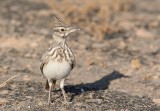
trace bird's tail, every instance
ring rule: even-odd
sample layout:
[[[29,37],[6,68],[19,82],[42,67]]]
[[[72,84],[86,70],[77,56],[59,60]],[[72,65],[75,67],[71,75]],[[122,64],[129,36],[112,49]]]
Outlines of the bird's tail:
[[[49,91],[49,84],[47,79],[46,81],[45,90]]]
[[[45,90],[49,91],[49,84],[47,79],[46,81]],[[52,81],[53,87],[54,87],[56,83],[56,80],[54,80]]]

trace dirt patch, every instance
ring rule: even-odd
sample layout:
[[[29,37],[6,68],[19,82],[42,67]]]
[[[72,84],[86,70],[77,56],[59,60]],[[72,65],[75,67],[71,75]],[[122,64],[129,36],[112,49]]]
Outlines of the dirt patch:
[[[1,83],[18,74],[19,76],[9,81],[2,87],[0,87],[0,109],[5,111],[18,110],[22,111],[31,110],[31,111],[38,110],[46,111],[55,109],[56,110],[98,110],[130,110],[135,111],[139,110],[154,111],[159,111],[160,85],[160,41],[159,37],[160,27],[160,19],[159,15],[160,9],[156,4],[160,4],[160,0],[149,1],[151,0],[137,0],[133,1],[125,0],[117,0],[113,2],[109,0],[103,1],[94,0],[94,2],[86,1],[76,1],[72,0],[68,1],[51,1],[27,0],[6,0],[4,1],[0,1],[0,7],[2,7],[0,11],[0,76]],[[81,28],[81,31],[71,35],[68,39],[67,42],[76,57],[77,65],[69,76],[66,81],[65,89],[68,96],[68,100],[72,102],[67,107],[62,103],[63,99],[61,95],[61,91],[56,90],[52,92],[53,98],[53,105],[50,107],[47,106],[47,101],[48,93],[44,91],[45,78],[44,78],[39,69],[39,62],[43,52],[52,44],[52,37],[49,31],[52,25],[52,18],[49,14],[48,9],[52,9],[56,14],[64,23]]]
[[[1,38],[0,39],[0,48],[10,48],[23,49],[29,47],[27,46],[36,47],[37,45],[36,44],[38,43],[32,43],[32,40],[25,38],[19,38],[11,37],[9,38],[3,37]]]

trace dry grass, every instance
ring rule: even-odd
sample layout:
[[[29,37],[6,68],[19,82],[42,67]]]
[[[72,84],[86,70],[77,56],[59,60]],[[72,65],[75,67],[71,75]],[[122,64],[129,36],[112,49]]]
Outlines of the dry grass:
[[[8,82],[15,78],[16,77],[20,75],[21,74],[16,74],[18,75],[15,75],[11,77],[2,83],[1,82],[0,87],[4,87],[7,83]]]
[[[77,27],[77,25],[83,29],[92,36],[97,38],[99,40],[103,40],[107,32],[109,34],[117,32],[119,29],[112,25],[111,21],[112,21],[114,14],[116,14],[124,11],[128,11],[131,5],[131,0],[113,0],[115,1],[107,0],[100,0],[102,1],[96,0],[92,0],[84,1],[86,0],[80,1],[69,0],[65,1],[63,0],[59,1],[53,0],[48,0],[48,2],[54,12],[55,13],[64,21],[69,24],[75,24]],[[64,8],[59,8],[62,7]]]

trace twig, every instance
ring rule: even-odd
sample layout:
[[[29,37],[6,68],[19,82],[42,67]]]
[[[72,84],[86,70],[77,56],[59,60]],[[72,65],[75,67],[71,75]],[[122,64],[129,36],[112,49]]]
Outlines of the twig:
[[[16,75],[15,75],[11,77],[2,83],[0,84],[0,88],[1,87],[5,86],[7,82],[13,79],[18,76],[20,75],[18,74]]]

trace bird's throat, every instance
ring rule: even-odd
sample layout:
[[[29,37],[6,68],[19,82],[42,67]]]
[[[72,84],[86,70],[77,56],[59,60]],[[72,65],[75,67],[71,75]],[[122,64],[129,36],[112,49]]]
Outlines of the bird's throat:
[[[58,38],[54,39],[56,38],[53,38],[52,45],[52,46],[56,46],[54,47],[58,46],[65,47],[66,43],[66,39]]]

